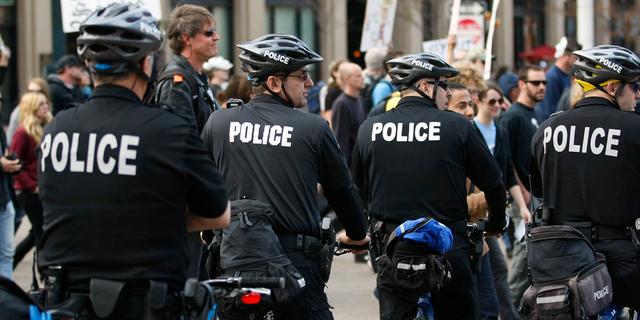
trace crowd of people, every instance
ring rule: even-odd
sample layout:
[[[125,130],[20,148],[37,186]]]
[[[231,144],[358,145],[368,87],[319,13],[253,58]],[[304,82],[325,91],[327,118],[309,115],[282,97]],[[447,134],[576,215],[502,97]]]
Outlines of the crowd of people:
[[[503,68],[489,80],[482,79],[484,61],[492,58],[477,50],[445,59],[437,55],[371,48],[365,55],[365,68],[344,59],[330,63],[328,83],[319,88],[317,116],[298,111],[309,103],[308,92],[315,86],[306,67],[324,59],[293,35],[271,34],[238,44],[242,73],[227,59],[217,56],[216,20],[206,8],[185,3],[172,11],[166,33],[173,55],[168,65],[158,69],[156,52],[166,36],[146,10],[134,5],[117,4],[95,11],[80,27],[77,55],[62,56],[57,63],[56,74],[31,80],[11,116],[8,133],[1,131],[0,244],[0,275],[11,280],[13,269],[33,247],[37,247],[39,272],[46,279],[52,270],[64,269],[66,297],[114,287],[95,279],[117,280],[129,289],[118,312],[124,317],[140,318],[150,310],[141,298],[179,291],[187,277],[208,279],[203,253],[212,240],[200,231],[228,226],[232,201],[248,197],[272,205],[278,238],[287,257],[305,280],[306,289],[277,310],[282,319],[332,319],[319,260],[306,250],[320,239],[319,196],[327,201],[346,231],[337,237],[341,242],[359,246],[370,241],[381,255],[389,238],[403,222],[428,216],[448,227],[454,237],[449,255],[451,283],[430,295],[436,319],[521,319],[517,307],[530,284],[524,239],[519,236],[538,205],[557,210],[556,222],[585,219],[606,226],[601,213],[590,210],[590,196],[622,187],[633,189],[633,182],[589,188],[608,179],[587,171],[595,169],[575,157],[565,161],[558,139],[559,123],[567,127],[588,122],[581,113],[612,119],[623,129],[601,129],[607,156],[636,152],[630,138],[622,138],[621,130],[633,130],[634,116],[586,107],[605,104],[624,111],[633,111],[639,98],[640,60],[631,52],[611,47],[590,49],[609,53],[609,65],[604,66],[573,39],[564,38],[558,43],[555,64],[547,70],[529,63],[514,71]],[[626,294],[639,282],[636,251],[626,242],[599,246],[609,257],[627,253],[622,263],[613,258],[614,288]],[[414,319],[420,295],[382,287],[376,289],[381,319]],[[466,222],[485,223],[484,251],[472,258]],[[26,214],[33,225],[28,237],[15,248],[13,234]],[[622,219],[611,219],[618,225],[630,226],[638,215],[630,213]],[[622,76],[607,71],[614,62],[627,68]],[[601,154],[594,130],[590,140],[591,153]],[[615,302],[637,308],[631,294]],[[558,176],[553,165],[572,173],[570,178]],[[225,310],[220,319],[236,319],[235,311]],[[573,152],[588,154],[587,141]],[[373,249],[366,261],[377,264]],[[560,200],[571,194],[581,201]],[[567,188],[584,178],[584,186]],[[581,169],[566,169],[568,160]],[[626,212],[630,209],[622,203],[617,210]],[[630,172],[637,172],[632,163],[626,163]],[[552,143],[556,158],[548,156]],[[628,174],[612,169],[610,175]]]

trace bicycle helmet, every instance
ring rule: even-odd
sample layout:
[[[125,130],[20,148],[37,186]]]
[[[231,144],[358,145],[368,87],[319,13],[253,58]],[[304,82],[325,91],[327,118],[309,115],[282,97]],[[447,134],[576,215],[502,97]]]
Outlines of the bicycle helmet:
[[[157,28],[158,21],[148,10],[136,5],[116,3],[105,8],[101,8],[92,13],[80,26],[80,34],[77,40],[77,51],[82,61],[87,60],[91,73],[106,75],[121,74],[129,71],[133,71],[139,74],[145,74],[136,66],[143,58],[160,47],[163,41],[164,32]]]
[[[423,52],[408,55],[390,60],[386,63],[391,68],[388,73],[391,78],[392,84],[398,86],[399,92],[411,88],[426,98],[435,102],[437,90],[434,91],[433,98],[429,98],[413,84],[418,80],[424,78],[435,78],[434,88],[438,86],[439,78],[444,75],[447,78],[453,77],[459,74],[458,70],[443,60],[439,55],[431,53]]]
[[[284,34],[268,34],[255,39],[237,44],[237,47],[244,50],[238,57],[242,62],[241,69],[250,75],[250,83],[254,86],[258,86],[270,76],[278,72],[291,73],[309,64],[317,63],[323,61],[322,57],[311,49],[302,41],[295,36]]]
[[[640,75],[640,59],[630,50],[619,46],[611,45],[604,45],[585,50],[576,51],[572,52],[580,59],[574,63],[576,81],[582,86],[585,91],[589,91],[595,88],[605,92],[603,88],[608,80],[618,80],[623,84],[618,90],[613,98],[615,104],[617,105],[616,98],[622,91],[626,83],[637,80]]]

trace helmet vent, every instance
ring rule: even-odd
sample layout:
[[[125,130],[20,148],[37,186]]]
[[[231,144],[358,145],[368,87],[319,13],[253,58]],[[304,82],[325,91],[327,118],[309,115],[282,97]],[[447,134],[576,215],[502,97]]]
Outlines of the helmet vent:
[[[138,17],[128,17],[126,20],[126,21],[131,23],[137,21],[141,19]]]
[[[107,35],[115,33],[115,30],[111,28],[108,28],[96,26],[89,26],[84,29],[85,33],[86,32],[93,35]]]
[[[135,34],[127,32],[124,33],[120,36],[125,39],[138,40],[142,40],[143,38],[142,36]]]
[[[139,50],[139,48],[125,46],[121,46],[119,47],[123,52],[130,53],[137,53]]]
[[[267,44],[258,44],[257,47],[260,48],[268,48],[272,47],[271,45]]]
[[[88,48],[91,52],[92,51],[96,53],[105,52],[103,51],[108,51],[109,49],[108,47],[103,45],[97,44],[93,44],[88,47]]]
[[[284,47],[288,47],[295,48],[296,46],[296,45],[289,42],[279,42],[278,45]]]

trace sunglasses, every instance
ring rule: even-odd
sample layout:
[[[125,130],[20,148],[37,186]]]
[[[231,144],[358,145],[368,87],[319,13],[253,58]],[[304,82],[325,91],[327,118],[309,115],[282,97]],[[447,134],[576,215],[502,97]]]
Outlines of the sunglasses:
[[[27,92],[44,93],[43,92],[42,90],[27,90]]]
[[[309,76],[308,77],[308,72],[304,72],[300,74],[287,74],[289,75],[283,74],[276,74],[273,76],[288,77],[296,77],[300,78],[303,82],[306,81]]]
[[[499,100],[493,99],[490,100],[484,103],[487,103],[489,105],[495,105],[497,102],[500,106],[501,105],[505,102],[504,101],[503,99],[497,99]]]
[[[636,81],[636,82],[631,83],[631,89],[635,92],[640,92],[640,81]]]
[[[203,34],[207,37],[212,37],[216,32],[216,30],[214,29],[208,29],[203,32]]]
[[[541,84],[547,85],[547,81],[545,80],[524,80],[524,82],[530,83],[534,85],[535,86],[539,86]]]
[[[439,81],[438,84],[438,86],[442,88],[446,91],[448,88],[448,82],[446,81]],[[435,84],[435,81],[425,81],[426,83],[431,84]]]
[[[304,72],[301,74],[297,75],[293,74],[289,74],[289,77],[299,77],[302,81],[306,81],[308,77],[308,72]]]

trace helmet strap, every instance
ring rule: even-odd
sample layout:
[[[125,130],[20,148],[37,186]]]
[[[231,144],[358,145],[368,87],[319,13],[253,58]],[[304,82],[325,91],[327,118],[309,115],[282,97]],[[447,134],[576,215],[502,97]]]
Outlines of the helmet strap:
[[[601,86],[597,86],[596,88],[601,91],[611,96],[612,100],[616,108],[620,110],[620,107],[617,101],[617,97],[622,93],[622,91],[628,82],[621,82],[620,81],[621,85],[614,96],[613,96],[608,92]]]
[[[437,89],[435,92],[434,90],[433,98],[432,98],[427,95],[417,87],[413,84],[409,85],[409,89],[410,88],[417,92],[419,94],[425,99],[433,101],[435,104],[435,100]],[[435,80],[437,81],[439,80]],[[436,83],[437,86],[437,82]]]
[[[294,108],[293,103],[287,93],[284,87],[284,78],[285,80],[287,76],[288,78],[289,73],[287,73],[283,78],[282,84],[281,85],[281,89],[284,93],[284,94],[289,101],[286,100],[276,93],[271,90],[266,83],[266,81],[263,81],[259,84],[264,88],[270,93],[273,98],[282,103],[291,107],[292,108]]]

